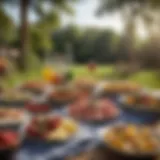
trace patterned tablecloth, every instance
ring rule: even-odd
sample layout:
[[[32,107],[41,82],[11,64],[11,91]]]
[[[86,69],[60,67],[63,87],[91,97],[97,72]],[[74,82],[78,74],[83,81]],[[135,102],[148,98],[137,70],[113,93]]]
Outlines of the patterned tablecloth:
[[[143,114],[137,112],[133,113],[134,112],[130,113],[129,111],[122,111],[122,114],[118,118],[114,120],[109,122],[105,122],[101,124],[90,123],[80,123],[80,128],[78,133],[69,141],[65,143],[61,144],[47,144],[43,142],[34,142],[24,141],[20,150],[17,154],[16,156],[16,160],[63,160],[67,158],[65,157],[77,155],[82,152],[86,152],[94,148],[100,144],[101,143],[99,138],[99,130],[103,128],[105,126],[113,123],[122,122],[146,123],[151,123],[158,119],[159,118],[151,114],[151,116]],[[66,115],[67,117],[67,113],[65,109],[58,109],[55,111],[59,114]]]

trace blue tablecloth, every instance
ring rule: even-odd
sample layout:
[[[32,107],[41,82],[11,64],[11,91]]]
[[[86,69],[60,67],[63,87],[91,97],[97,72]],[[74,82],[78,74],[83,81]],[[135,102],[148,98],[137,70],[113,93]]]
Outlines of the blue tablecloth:
[[[73,155],[78,154],[81,152],[86,151],[95,147],[100,143],[98,136],[99,136],[98,131],[108,124],[112,123],[123,122],[144,123],[151,123],[160,118],[153,115],[147,115],[140,113],[136,112],[122,111],[121,116],[116,119],[112,121],[108,122],[100,123],[102,124],[88,123],[89,124],[82,122],[80,124],[80,129],[76,136],[74,137],[69,141],[63,144],[46,144],[42,142],[24,142],[20,150],[17,154],[16,156],[16,160],[64,160],[66,156],[67,157]],[[67,115],[67,113],[66,109],[57,109],[56,111],[58,114]]]

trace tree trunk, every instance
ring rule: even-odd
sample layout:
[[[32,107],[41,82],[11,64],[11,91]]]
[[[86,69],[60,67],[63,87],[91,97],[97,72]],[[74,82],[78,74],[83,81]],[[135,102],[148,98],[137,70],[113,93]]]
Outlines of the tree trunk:
[[[20,0],[20,18],[21,22],[19,23],[21,23],[20,30],[20,39],[21,43],[20,50],[20,55],[19,55],[17,63],[18,63],[18,68],[20,71],[24,71],[25,70],[27,66],[26,65],[26,61],[28,49],[28,10],[29,0]]]

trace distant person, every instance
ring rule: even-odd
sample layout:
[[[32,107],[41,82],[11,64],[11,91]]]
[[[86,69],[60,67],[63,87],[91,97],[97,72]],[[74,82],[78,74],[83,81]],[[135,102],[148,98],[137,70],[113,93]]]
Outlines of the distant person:
[[[88,69],[90,72],[94,72],[96,70],[97,66],[97,65],[94,61],[90,61],[88,64]]]

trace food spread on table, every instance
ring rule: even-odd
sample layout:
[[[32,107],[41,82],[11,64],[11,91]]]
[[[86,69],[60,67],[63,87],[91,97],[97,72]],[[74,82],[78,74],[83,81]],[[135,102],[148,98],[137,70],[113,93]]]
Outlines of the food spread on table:
[[[30,124],[28,126],[26,130],[27,134],[27,137],[33,138],[38,139],[36,138],[48,141],[63,141],[67,140],[73,136],[77,131],[78,130],[78,126],[75,121],[71,120],[72,119],[65,118],[58,116],[39,116],[32,119]]]
[[[22,90],[5,91],[0,98],[3,100],[18,101],[25,101],[29,102],[24,106],[26,107],[18,108],[14,106],[7,107],[0,105],[0,124],[14,123],[22,125],[23,131],[20,131],[28,142],[38,143],[39,139],[42,143],[49,142],[62,142],[66,143],[66,146],[73,141],[73,137],[77,138],[79,135],[83,134],[83,129],[90,130],[91,123],[87,122],[93,122],[91,131],[94,133],[89,133],[94,135],[94,139],[99,139],[98,135],[96,134],[98,129],[95,125],[99,125],[103,128],[102,124],[111,124],[111,127],[106,128],[103,137],[103,142],[108,146],[112,149],[121,152],[133,155],[137,154],[142,155],[152,154],[158,152],[160,148],[160,140],[159,123],[154,126],[142,125],[135,125],[134,123],[123,125],[112,125],[113,119],[116,124],[120,120],[128,121],[124,113],[124,119],[119,115],[121,114],[123,118],[123,107],[119,108],[118,104],[106,94],[104,97],[100,94],[93,98],[93,94],[100,82],[95,83],[95,80],[81,79],[74,81],[69,81],[72,77],[71,73],[67,73],[64,77],[68,77],[68,81],[65,79],[62,84],[62,80],[57,74],[47,78],[51,78],[49,82],[46,86],[50,88],[45,90],[45,86],[44,83],[34,81],[30,82],[24,83]],[[123,81],[114,81],[110,82],[106,82],[102,86],[104,93],[118,94],[118,97],[122,97],[122,102],[132,107],[141,107],[158,109],[160,105],[160,99],[148,94],[142,94],[142,90],[140,86],[134,83]],[[18,137],[18,133],[13,131],[5,131],[2,126],[2,132],[0,129],[0,149],[16,147],[21,143]],[[64,104],[67,108],[55,108],[55,104],[50,102],[65,102]],[[34,91],[38,91],[44,94],[37,94],[36,97],[30,94],[26,94],[26,90]],[[23,121],[26,114],[29,116],[29,122],[19,123]],[[45,99],[45,101],[39,101],[35,98]],[[138,121],[136,118],[142,118],[140,117],[134,117]],[[44,92],[48,89],[47,93]],[[25,112],[26,109],[29,112]],[[57,144],[61,145],[63,144],[59,143]],[[141,115],[143,119],[143,115]],[[31,114],[36,113],[38,114]]]
[[[70,115],[75,118],[78,119],[93,121],[98,121],[109,120],[115,118],[119,115],[119,111],[115,104],[109,100],[104,98],[95,100],[92,100],[93,102],[90,101],[90,99],[86,98],[84,98],[77,101],[70,105],[69,110]]]
[[[127,125],[119,125],[112,127],[111,127],[104,132],[104,142],[110,147],[120,152],[124,152],[130,154],[142,154],[140,155],[147,154],[151,154],[159,152],[160,146],[160,141],[158,137],[154,135],[154,130],[150,127],[144,125],[125,124]]]

